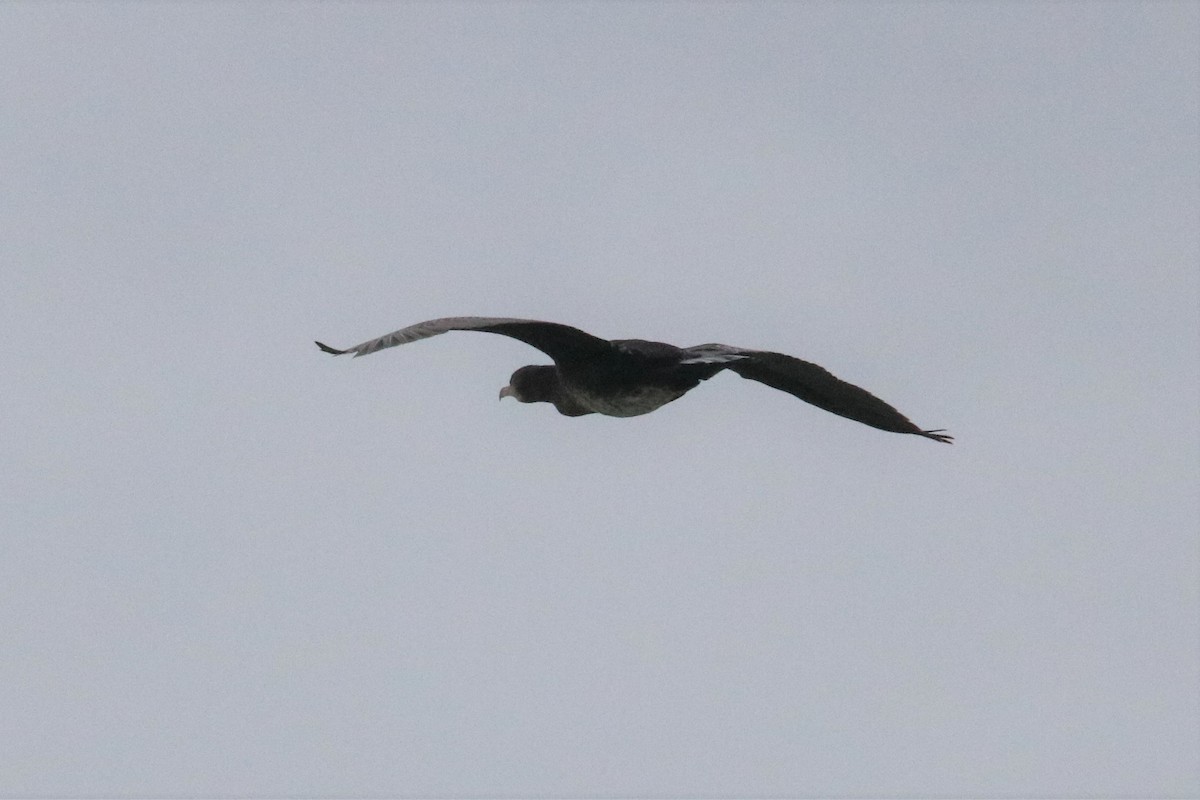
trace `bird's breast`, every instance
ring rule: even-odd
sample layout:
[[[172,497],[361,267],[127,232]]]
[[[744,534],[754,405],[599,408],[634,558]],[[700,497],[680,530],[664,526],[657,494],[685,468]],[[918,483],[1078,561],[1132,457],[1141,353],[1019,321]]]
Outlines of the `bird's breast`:
[[[576,389],[569,392],[572,399],[579,404],[597,413],[617,417],[631,417],[649,413],[682,396],[685,391],[661,386],[637,386],[611,392],[597,392],[580,389]]]

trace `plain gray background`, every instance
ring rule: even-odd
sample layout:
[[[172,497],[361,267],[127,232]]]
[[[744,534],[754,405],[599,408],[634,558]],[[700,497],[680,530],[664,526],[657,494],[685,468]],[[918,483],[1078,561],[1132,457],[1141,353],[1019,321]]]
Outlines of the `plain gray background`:
[[[1198,297],[1200,7],[1193,3],[851,4],[103,4],[7,3],[0,7],[2,270],[0,795],[1193,796],[1200,794],[1200,319]],[[817,362],[958,439],[954,448],[857,425],[730,374],[645,418],[573,418],[495,398],[513,368],[545,359],[506,338],[459,332],[354,361],[324,357],[311,340],[346,346],[426,318],[472,313],[566,321],[598,335],[777,349]]]

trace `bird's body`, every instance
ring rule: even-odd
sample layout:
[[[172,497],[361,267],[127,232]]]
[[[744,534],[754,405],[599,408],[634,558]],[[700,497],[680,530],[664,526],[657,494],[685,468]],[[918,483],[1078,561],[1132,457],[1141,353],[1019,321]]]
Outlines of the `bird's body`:
[[[714,374],[714,370],[694,370],[679,365],[679,359],[664,349],[679,351],[669,345],[639,340],[614,341],[612,353],[582,364],[558,365],[557,369],[565,394],[580,406],[604,415],[619,417],[630,417],[649,413],[682,396],[701,381]]]
[[[523,402],[550,402],[565,416],[580,416],[593,413],[616,417],[629,417],[649,413],[678,398],[724,369],[786,392],[833,413],[888,431],[914,434],[947,443],[953,438],[938,430],[922,430],[893,407],[860,388],[836,378],[821,367],[783,354],[712,344],[686,348],[645,340],[605,340],[563,324],[510,318],[458,317],[431,320],[407,327],[341,351],[318,342],[323,351],[336,355],[353,352],[356,357],[454,330],[472,330],[500,334],[523,341],[547,354],[555,364],[519,368],[499,396],[512,396]]]

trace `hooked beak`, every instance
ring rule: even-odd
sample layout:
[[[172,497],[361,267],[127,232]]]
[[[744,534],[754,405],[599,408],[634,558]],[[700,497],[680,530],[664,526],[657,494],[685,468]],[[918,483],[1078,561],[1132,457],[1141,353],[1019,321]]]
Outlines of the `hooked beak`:
[[[513,396],[514,393],[511,385],[507,385],[499,390],[499,399],[503,400],[502,399],[509,396]]]

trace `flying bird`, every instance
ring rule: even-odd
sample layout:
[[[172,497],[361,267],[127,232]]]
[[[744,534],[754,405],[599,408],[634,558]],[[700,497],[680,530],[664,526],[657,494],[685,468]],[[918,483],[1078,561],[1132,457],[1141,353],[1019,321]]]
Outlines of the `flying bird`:
[[[953,441],[942,429],[922,430],[892,406],[859,387],[840,380],[820,366],[783,354],[713,343],[683,348],[659,342],[634,339],[607,341],[565,324],[523,319],[491,317],[451,317],[420,322],[343,350],[316,341],[318,348],[333,355],[352,353],[356,357],[452,331],[480,331],[508,336],[530,345],[549,356],[554,365],[532,365],[518,368],[498,396],[514,398],[523,403],[549,402],[563,415],[578,416],[595,413],[621,418],[646,414],[684,395],[703,381],[726,369],[790,394],[827,411],[885,431],[919,435],[945,444]]]

